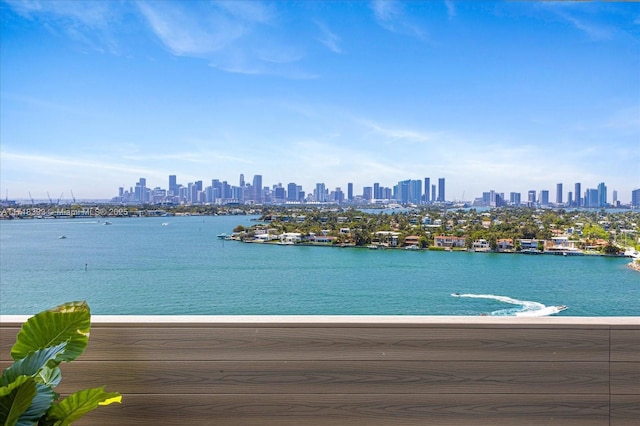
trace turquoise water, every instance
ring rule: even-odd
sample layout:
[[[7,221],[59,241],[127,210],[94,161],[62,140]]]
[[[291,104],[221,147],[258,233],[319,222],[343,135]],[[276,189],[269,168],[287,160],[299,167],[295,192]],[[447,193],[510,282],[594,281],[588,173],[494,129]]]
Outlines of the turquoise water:
[[[630,259],[618,258],[543,256],[454,252],[441,252],[260,245],[218,240],[215,235],[231,232],[235,225],[253,225],[248,216],[192,217],[112,219],[109,227],[96,220],[17,220],[0,222],[0,314],[31,314],[66,301],[83,299],[88,301],[94,314],[239,314],[448,315],[515,314],[531,306],[505,303],[498,296],[550,306],[567,305],[568,309],[557,314],[571,316],[640,316],[640,274],[626,267]],[[489,297],[452,297],[452,293],[485,295]]]

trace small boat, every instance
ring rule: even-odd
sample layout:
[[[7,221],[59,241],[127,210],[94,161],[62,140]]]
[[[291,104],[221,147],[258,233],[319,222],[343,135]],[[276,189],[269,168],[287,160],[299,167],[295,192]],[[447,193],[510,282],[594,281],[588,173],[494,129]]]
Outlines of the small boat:
[[[112,225],[112,222],[108,221],[106,221],[105,220],[104,225]]]
[[[170,224],[168,222],[164,222],[160,225],[163,226],[167,226]]]
[[[415,245],[410,245],[406,247],[405,246],[405,250],[419,250],[419,247],[418,246],[414,244]]]
[[[60,238],[58,239],[64,239],[68,238],[64,235],[62,235],[58,237]]]
[[[379,246],[377,245],[372,244],[367,246],[368,249],[375,250],[379,249]]]
[[[227,237],[228,237],[226,233],[224,233],[217,235],[217,238],[220,239],[227,239]]]

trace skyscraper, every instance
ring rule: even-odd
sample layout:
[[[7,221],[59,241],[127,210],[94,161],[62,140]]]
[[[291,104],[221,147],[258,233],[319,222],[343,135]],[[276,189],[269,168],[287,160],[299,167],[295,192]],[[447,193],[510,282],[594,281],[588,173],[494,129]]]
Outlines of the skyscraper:
[[[410,203],[418,205],[421,204],[422,194],[422,180],[411,180],[409,187],[409,193],[408,200]]]
[[[286,196],[287,201],[298,201],[298,196],[297,185],[294,183],[289,183],[287,186],[287,198]]]
[[[380,184],[378,183],[374,183],[373,188],[373,197],[374,199],[378,199],[382,198],[380,192]]]
[[[168,188],[170,192],[174,195],[177,195],[177,179],[176,175],[169,175],[169,186]]]
[[[541,192],[540,201],[541,205],[546,206],[550,205],[549,204],[549,191],[547,190],[542,190]]]
[[[631,196],[631,204],[633,207],[637,207],[640,208],[640,189],[636,189],[632,191]]]
[[[598,186],[597,191],[598,189],[598,207],[606,207],[607,205],[607,190],[606,186],[604,182],[601,182]]]
[[[314,199],[319,202],[326,202],[326,188],[324,183],[316,183],[316,188],[314,192]]]
[[[529,190],[528,192],[528,196],[527,201],[530,206],[535,204],[536,202],[536,191],[534,190]]]
[[[260,175],[254,175],[253,180],[252,189],[253,187],[253,199],[256,203],[261,204],[263,201],[262,192],[263,194],[262,183],[262,176]]]
[[[430,182],[430,178],[426,177],[424,180],[424,189],[425,187],[424,199],[425,203],[430,203],[428,202],[432,201],[430,197],[430,190],[431,186]]]
[[[445,202],[446,198],[445,197],[445,178],[439,178],[438,183],[438,197],[437,201],[441,202]]]
[[[557,185],[556,194],[556,204],[560,205],[563,204],[563,185],[562,183],[558,183]]]
[[[582,204],[582,200],[581,183],[575,183],[574,198],[574,203],[575,207],[581,207],[583,203]]]
[[[583,203],[584,207],[590,208],[594,208],[599,207],[599,193],[598,189],[592,188],[588,188],[586,191],[585,198]]]
[[[348,196],[348,201],[353,201],[353,183],[349,182],[348,185],[348,193],[347,198]]]

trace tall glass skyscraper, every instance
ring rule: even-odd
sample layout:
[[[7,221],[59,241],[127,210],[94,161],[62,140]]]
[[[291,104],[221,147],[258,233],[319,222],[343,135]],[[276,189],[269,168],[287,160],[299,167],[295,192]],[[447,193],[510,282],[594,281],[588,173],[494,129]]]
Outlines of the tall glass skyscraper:
[[[445,202],[445,178],[439,178],[438,183],[438,197],[437,201],[441,202]]]

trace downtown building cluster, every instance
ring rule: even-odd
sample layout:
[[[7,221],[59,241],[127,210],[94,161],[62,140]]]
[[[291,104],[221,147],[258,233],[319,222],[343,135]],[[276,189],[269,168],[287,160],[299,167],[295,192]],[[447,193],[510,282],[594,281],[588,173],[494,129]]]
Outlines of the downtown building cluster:
[[[393,203],[418,205],[436,203],[445,203],[445,178],[438,178],[438,185],[432,184],[429,177],[422,180],[404,180],[391,187],[386,187],[378,183],[363,187],[361,195],[354,193],[354,183],[347,183],[346,192],[340,186],[330,191],[324,183],[317,183],[312,191],[306,192],[301,185],[292,182],[285,185],[280,183],[264,187],[261,175],[255,175],[249,183],[241,173],[237,186],[214,178],[206,187],[201,180],[182,185],[178,183],[176,175],[169,175],[168,188],[157,187],[153,188],[147,187],[146,178],[140,178],[138,182],[127,190],[123,187],[119,188],[118,196],[112,198],[112,202],[139,204],[169,204],[173,205],[188,204],[286,204],[321,203],[380,204]]]
[[[618,193],[615,189],[612,194],[612,202],[608,203],[607,187],[604,182],[600,182],[596,188],[588,188],[583,192],[581,183],[574,183],[574,191],[568,191],[564,199],[563,183],[556,184],[555,200],[550,197],[550,190],[528,190],[526,199],[522,199],[522,193],[516,192],[511,192],[507,200],[504,193],[498,193],[493,190],[487,192],[483,192],[483,197],[475,199],[473,205],[478,206],[498,207],[510,205],[517,206],[525,205],[530,207],[595,208],[620,207],[621,203],[618,199]],[[640,189],[637,189],[632,192],[632,199],[631,206],[640,207]]]
[[[450,204],[445,195],[445,178],[440,178],[432,184],[430,178],[404,180],[391,187],[384,186],[379,183],[363,187],[361,193],[355,194],[353,183],[347,183],[345,192],[340,186],[330,191],[324,183],[317,183],[311,192],[306,192],[302,186],[292,182],[285,185],[278,183],[271,186],[264,186],[262,175],[254,175],[252,181],[246,181],[244,175],[240,174],[237,186],[214,178],[206,187],[202,180],[190,182],[185,185],[178,183],[176,175],[169,175],[168,188],[155,187],[151,188],[147,187],[146,178],[140,178],[138,182],[127,190],[123,187],[119,188],[118,196],[112,198],[113,203],[182,205],[213,204],[219,205],[236,204],[305,204],[322,203],[345,204],[385,204],[394,203],[405,205]],[[529,190],[524,198],[520,192],[511,192],[507,198],[504,193],[491,190],[484,193],[469,205],[487,207],[518,206],[543,207],[576,207],[593,208],[616,207],[620,206],[617,191],[613,191],[611,204],[609,203],[606,184],[602,182],[595,188],[588,188],[583,191],[581,183],[575,183],[572,191],[568,191],[565,196],[562,182],[556,185],[555,199],[551,199],[549,190]],[[632,191],[632,207],[640,207],[640,188]]]

